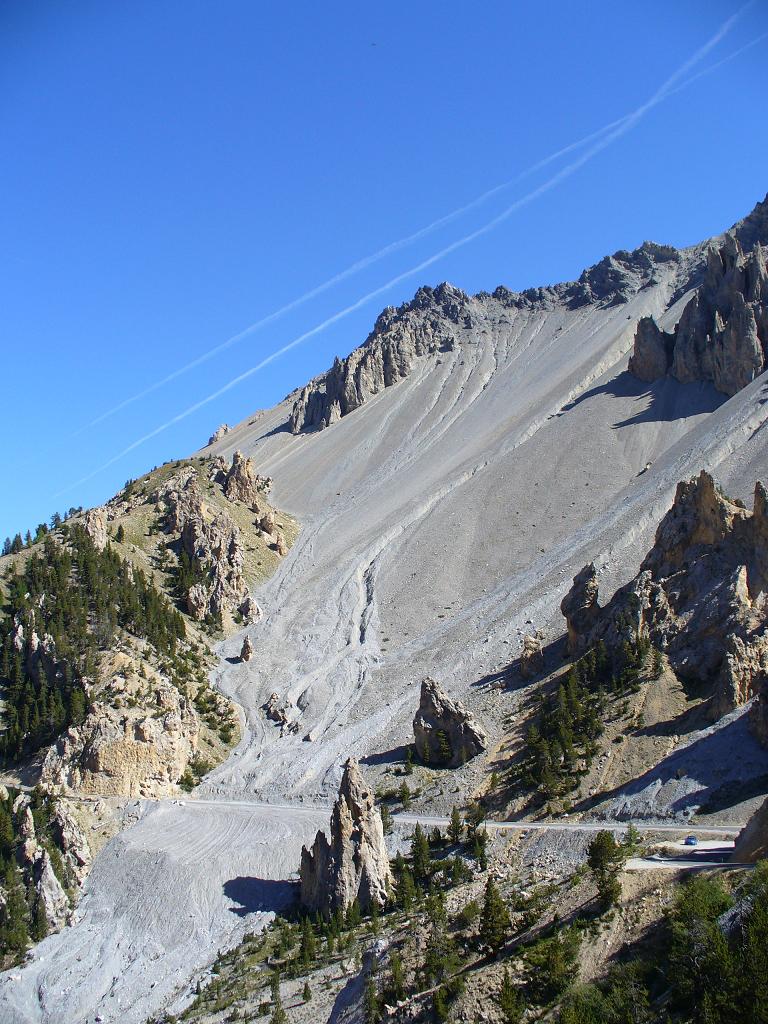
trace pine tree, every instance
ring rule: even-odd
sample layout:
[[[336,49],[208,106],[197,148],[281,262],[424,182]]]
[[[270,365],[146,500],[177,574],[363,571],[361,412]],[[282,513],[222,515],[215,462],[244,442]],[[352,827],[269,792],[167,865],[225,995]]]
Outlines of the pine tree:
[[[380,812],[384,834],[387,835],[391,834],[393,827],[392,815],[388,805],[383,803],[380,808]]]
[[[31,936],[34,941],[41,941],[48,933],[48,924],[43,897],[39,895],[36,901],[31,931]]]
[[[279,971],[274,971],[270,983],[271,994],[273,1009],[271,1020],[271,1024],[287,1024],[287,1016],[283,1007],[280,990],[280,976]]]
[[[497,1000],[501,1013],[506,1024],[517,1024],[521,1021],[524,1008],[524,1004],[520,993],[513,983],[508,969],[505,969],[501,988]]]
[[[404,911],[409,912],[411,909],[417,897],[417,891],[411,871],[406,867],[400,875],[397,887],[397,897],[400,905]]]
[[[312,997],[311,987],[310,989],[309,981],[307,980],[304,985],[302,993],[302,998],[305,1003],[311,1001]]]
[[[361,919],[361,909],[359,900],[355,898],[348,908],[346,914],[346,926],[348,930],[353,930],[359,926]]]
[[[463,831],[463,826],[458,808],[454,805],[452,809],[449,824],[447,830],[448,836],[452,844],[457,845],[461,842]]]
[[[417,823],[412,835],[410,852],[413,877],[419,883],[425,882],[431,874],[431,859],[428,841],[419,823]]]
[[[443,764],[450,762],[453,756],[453,752],[448,735],[445,730],[440,729],[436,732],[437,749],[436,756],[438,761]]]
[[[481,944],[495,955],[506,941],[510,926],[510,917],[507,905],[500,893],[492,877],[487,879],[484,894],[484,899],[479,928],[479,936]]]
[[[409,745],[406,750],[404,769],[406,775],[411,775],[413,772],[413,748]]]
[[[601,830],[589,844],[587,862],[598,889],[598,897],[603,908],[607,909],[617,902],[621,894],[621,888],[618,879],[619,870],[627,851],[621,844],[617,843],[612,833],[606,830]]]
[[[304,917],[302,921],[302,927],[300,945],[300,958],[302,966],[307,969],[315,958],[316,954],[316,942],[314,932],[309,917]]]
[[[441,1024],[447,1020],[449,1011],[447,996],[442,986],[433,991],[432,1002],[433,1013],[436,1020]]]
[[[365,1024],[377,1024],[380,1018],[380,1003],[377,982],[373,971],[369,971],[365,983],[363,998],[363,1008]]]
[[[402,1000],[405,996],[405,981],[403,963],[401,954],[396,950],[390,954],[390,985],[396,1001]]]

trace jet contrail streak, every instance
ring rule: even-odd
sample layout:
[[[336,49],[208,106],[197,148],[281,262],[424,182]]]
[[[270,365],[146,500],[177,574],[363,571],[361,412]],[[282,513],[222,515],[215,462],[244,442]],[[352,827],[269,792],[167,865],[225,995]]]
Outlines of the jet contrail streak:
[[[275,351],[213,392],[132,443],[83,478],[56,493],[56,497],[86,482],[137,448],[201,409],[291,350],[345,317],[404,280],[427,268],[451,253],[488,233],[518,210],[536,199],[576,172],[596,155],[626,133],[666,97],[675,84],[717,45],[754,0],[747,4],[724,22],[715,34],[673,73],[652,95],[647,101],[617,122],[616,126],[578,158],[559,171],[545,182],[508,206],[500,213],[477,229],[465,235],[416,265],[401,273]]]
[[[563,147],[536,162],[506,181],[494,186],[468,202],[410,234],[357,261],[333,276],[180,367],[102,413],[69,436],[76,437],[213,358],[233,345],[279,319],[366,268],[430,235],[550,164],[597,139],[623,124],[630,115],[626,115]],[[768,37],[766,33],[730,54],[710,67],[702,70],[675,88],[665,93],[665,98],[673,95],[721,67]]]
[[[554,152],[525,169],[509,180],[491,188],[462,206],[457,208],[411,234],[393,242],[357,261],[335,275],[245,328],[241,331],[133,395],[123,400],[74,432],[71,436],[76,437],[169,383],[206,362],[248,336],[258,331],[357,273],[390,255],[426,237],[486,202],[493,197],[558,159],[598,138],[622,122],[621,118]]]

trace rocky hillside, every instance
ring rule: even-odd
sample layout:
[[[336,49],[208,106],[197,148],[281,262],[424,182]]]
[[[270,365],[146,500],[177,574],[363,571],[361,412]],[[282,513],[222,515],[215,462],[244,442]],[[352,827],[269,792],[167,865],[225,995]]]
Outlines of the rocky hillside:
[[[214,661],[210,645],[222,632],[258,619],[262,612],[251,596],[251,585],[272,573],[295,535],[296,526],[268,503],[269,480],[257,475],[251,460],[237,453],[231,463],[218,459],[174,463],[133,482],[104,507],[77,513],[39,534],[40,539],[0,559],[5,606],[0,629],[4,709],[0,741],[6,778],[39,783],[43,809],[52,797],[164,797],[192,788],[224,756],[240,734],[234,706],[208,685],[208,672]],[[37,892],[28,909],[28,922],[5,940],[8,948],[23,949],[24,936],[37,938],[66,921],[74,895],[90,863],[87,840],[75,840],[77,815],[69,799],[57,799],[44,826],[50,847],[37,845],[33,815],[23,794],[12,800],[11,816],[20,837],[16,855],[23,890]],[[96,827],[94,814],[85,813],[86,828]],[[18,883],[7,880],[6,893]]]
[[[707,250],[737,254],[731,271],[720,256],[724,291],[739,287],[739,274],[765,238],[765,203],[731,233],[681,251],[650,244],[605,258],[572,283],[515,293],[467,295],[449,286],[421,290],[399,310],[385,310],[367,341],[301,392],[214,435],[200,454],[133,484],[100,513],[111,546],[176,606],[203,656],[221,622],[212,683],[242,707],[243,743],[201,781],[196,800],[167,799],[139,807],[136,821],[99,852],[75,925],[45,940],[12,982],[0,978],[0,1011],[14,1024],[96,1018],[139,1024],[165,1013],[212,1021],[236,1014],[344,1021],[368,1012],[412,1020],[586,1020],[579,980],[593,1006],[636,1007],[687,1022],[686,992],[707,980],[681,974],[674,983],[660,970],[675,954],[662,920],[663,907],[715,943],[718,918],[749,896],[739,867],[690,906],[676,867],[648,861],[644,854],[690,857],[678,844],[690,831],[731,838],[765,797],[768,751],[760,742],[763,610],[763,498],[754,481],[767,480],[765,380],[758,376],[729,397],[710,379],[681,382],[670,371],[647,383],[628,369],[640,323],[649,318],[668,336],[716,269]],[[127,726],[130,743],[154,722],[185,717],[155,696],[161,674],[180,696],[171,657],[142,671],[127,635],[116,690],[110,705],[132,715],[135,701],[152,705]],[[57,784],[89,786],[99,759],[62,750]],[[386,839],[392,895],[363,913],[364,879],[386,878],[376,815]],[[307,920],[294,904],[305,846],[305,894],[321,914]],[[362,778],[338,793],[348,758],[359,763]],[[277,507],[272,524],[259,480],[269,479]],[[740,941],[733,940],[733,965],[751,978]],[[257,576],[259,613],[241,588]],[[195,671],[182,676],[198,717]],[[341,894],[336,907],[320,904],[319,891]],[[733,978],[721,963],[706,978]],[[90,740],[78,733],[73,748],[85,752]]]
[[[639,574],[600,607],[596,567],[591,563],[578,574],[561,607],[567,621],[569,653],[576,656],[602,642],[611,650],[645,636],[666,658],[681,681],[694,685],[710,696],[712,718],[718,718],[755,697],[766,683],[767,649],[765,595],[768,590],[768,508],[764,486],[757,482],[752,512],[719,492],[712,477],[703,470],[697,479],[679,483],[673,506],[659,525],[653,545],[640,566]]]

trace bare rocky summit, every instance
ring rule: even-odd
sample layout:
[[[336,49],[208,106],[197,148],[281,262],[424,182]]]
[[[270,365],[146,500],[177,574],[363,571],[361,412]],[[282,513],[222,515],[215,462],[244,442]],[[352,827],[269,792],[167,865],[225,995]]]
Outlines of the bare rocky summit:
[[[302,905],[309,910],[328,916],[337,910],[345,910],[357,900],[363,911],[374,905],[384,907],[393,881],[391,874],[381,818],[372,793],[365,784],[356,761],[351,758],[346,762],[337,800],[333,809],[330,826],[330,841],[322,830],[318,832],[311,850],[302,848],[300,875]]]
[[[672,247],[646,242],[635,251],[619,251],[583,272],[578,281],[548,287],[528,289],[518,294],[500,285],[492,294],[482,292],[473,297],[445,281],[436,287],[420,287],[413,299],[397,308],[388,307],[378,317],[373,330],[363,344],[344,359],[336,358],[331,369],[302,388],[294,402],[289,419],[291,433],[324,429],[361,406],[370,398],[407,377],[419,357],[453,351],[466,331],[486,331],[509,310],[568,308],[575,309],[591,304],[609,307],[627,302],[642,289],[657,282],[659,265],[679,262],[680,254]]]
[[[413,721],[414,738],[417,752],[425,763],[451,767],[458,767],[485,750],[489,741],[484,730],[461,702],[451,700],[434,679],[427,677],[422,681],[419,707]]]
[[[659,524],[653,546],[643,561],[636,577],[618,591],[604,608],[599,605],[596,569],[590,564],[580,571],[560,607],[567,620],[569,652],[576,657],[601,640],[614,649],[624,642],[643,635],[665,653],[678,678],[708,684],[713,688],[712,713],[717,718],[753,697],[765,684],[768,665],[768,504],[763,484],[756,483],[752,512],[721,494],[710,474],[702,471],[698,478],[679,483],[673,506]]]

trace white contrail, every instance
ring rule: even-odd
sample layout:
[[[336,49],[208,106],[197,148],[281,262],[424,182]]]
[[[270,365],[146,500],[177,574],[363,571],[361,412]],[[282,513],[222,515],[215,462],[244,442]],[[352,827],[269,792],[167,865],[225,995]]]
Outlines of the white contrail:
[[[203,364],[230,347],[366,268],[428,236],[486,202],[494,196],[506,190],[560,158],[601,136],[622,122],[621,118],[554,152],[525,169],[512,178],[491,188],[462,206],[455,209],[409,235],[393,242],[357,261],[335,275],[277,309],[169,374],[115,405],[76,430],[71,436],[76,437],[181,376]]]
[[[200,400],[132,443],[84,477],[56,493],[57,497],[86,482],[121,459],[135,449],[209,404],[286,353],[350,314],[404,280],[422,271],[451,253],[491,231],[515,212],[549,191],[562,181],[569,177],[614,141],[625,134],[666,97],[679,80],[711,51],[730,30],[735,22],[753,2],[747,4],[725,21],[718,31],[660,86],[645,103],[620,120],[615,128],[605,134],[583,154],[558,172],[541,185],[505,208],[502,212],[478,228],[443,248],[431,256],[398,275],[281,347],[204,398]]]
[[[412,233],[355,262],[343,270],[274,311],[155,382],[118,403],[76,430],[70,437],[76,437],[213,358],[230,347],[274,322],[366,268],[430,235],[550,164],[597,139],[623,124],[631,115],[626,115],[557,150],[526,168],[513,177],[487,190],[468,202]],[[667,98],[686,88],[697,80],[711,73],[768,37],[767,32],[664,94]]]

